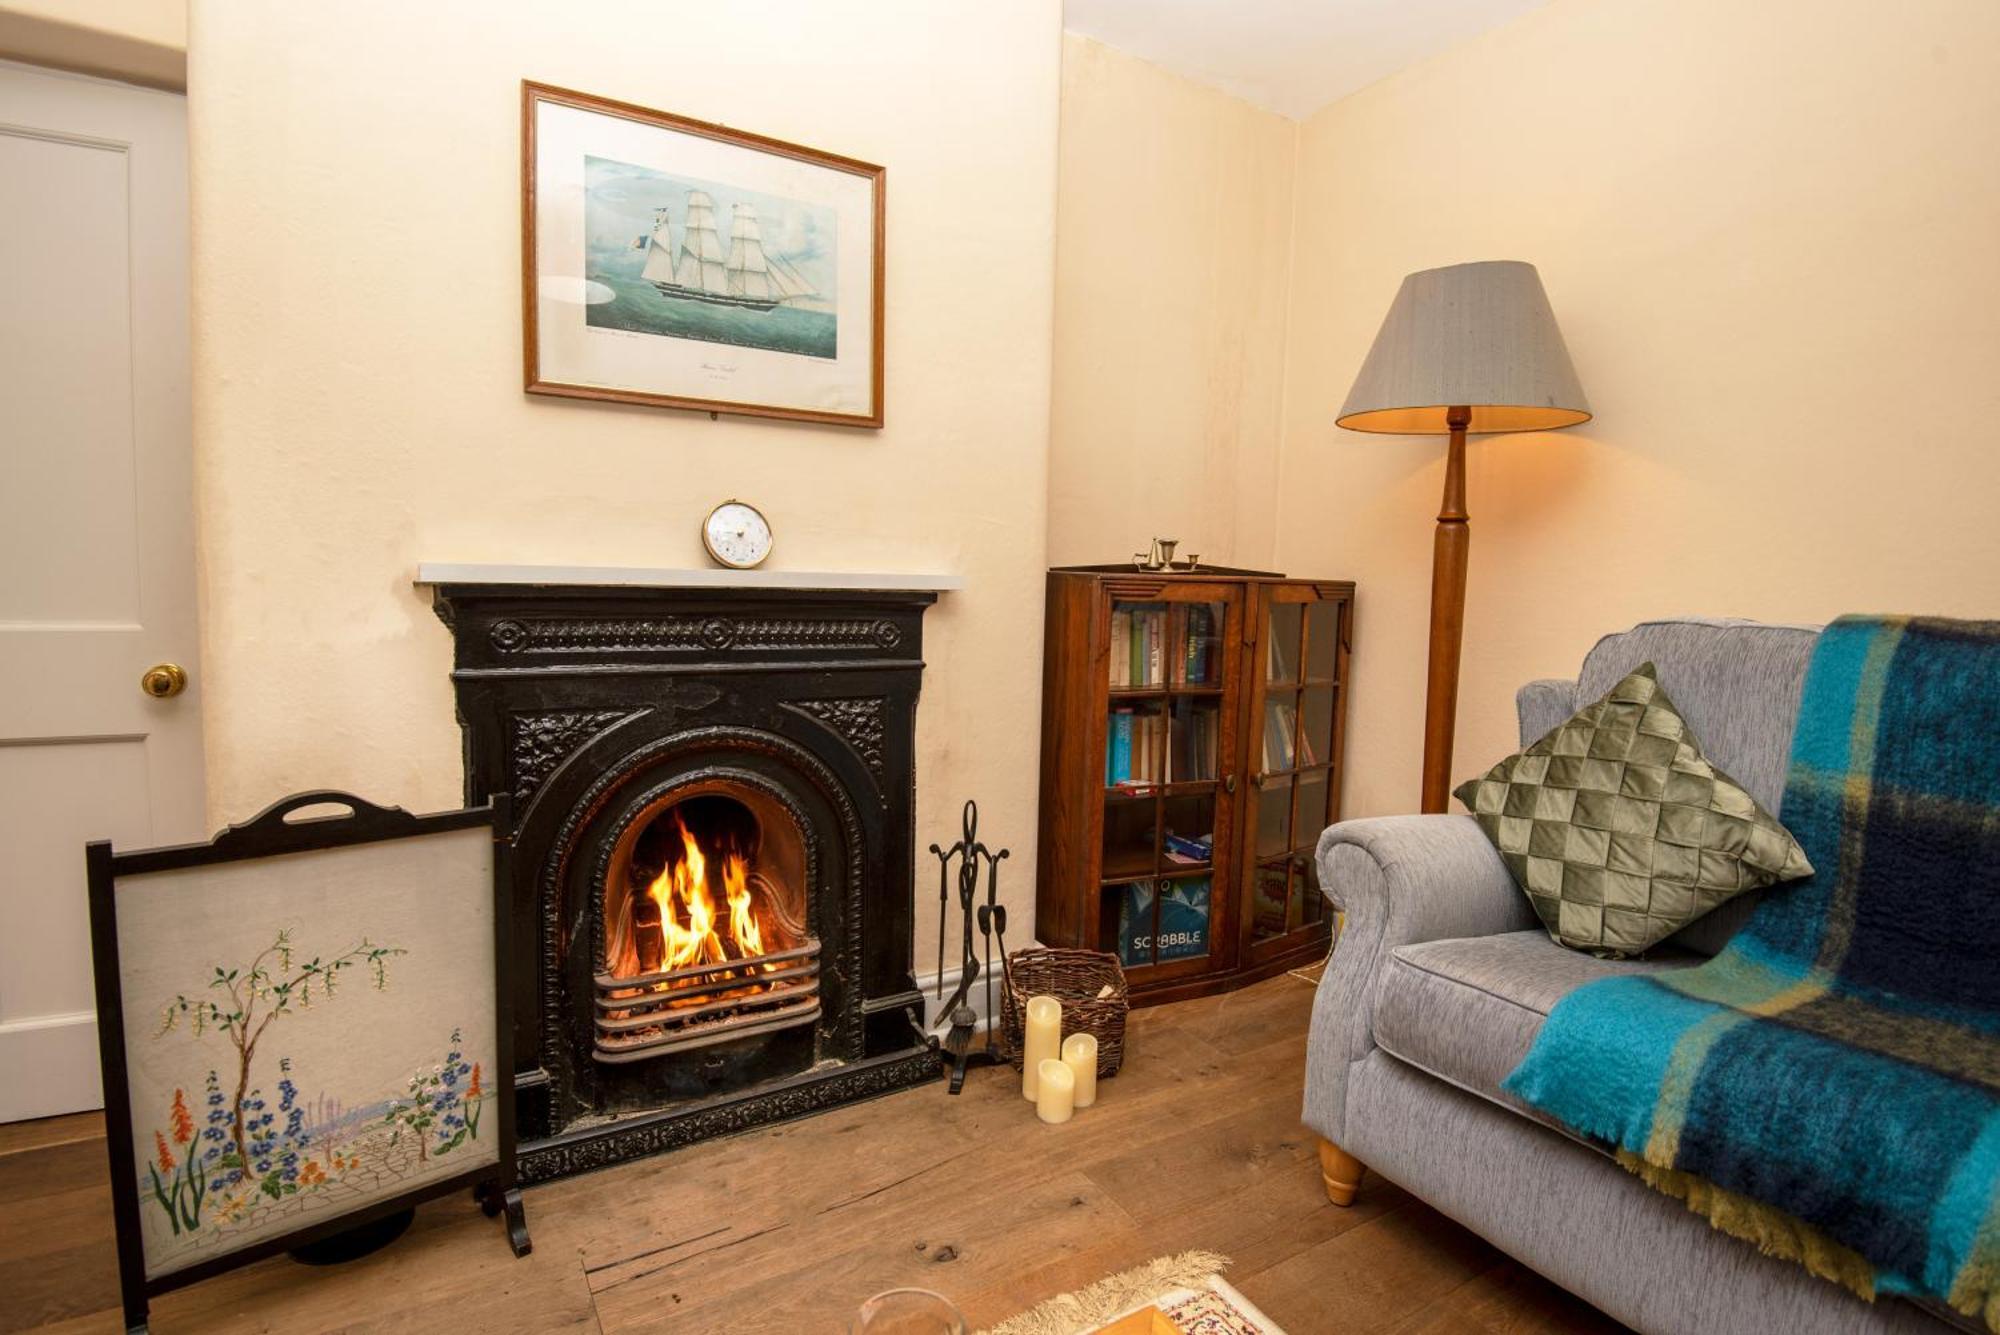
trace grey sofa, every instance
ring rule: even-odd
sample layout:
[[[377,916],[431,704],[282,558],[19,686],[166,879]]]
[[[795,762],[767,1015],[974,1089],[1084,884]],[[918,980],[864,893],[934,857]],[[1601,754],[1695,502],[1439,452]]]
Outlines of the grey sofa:
[[[1345,917],[1343,932],[1319,986],[1310,1031],[1304,1122],[1319,1135],[1328,1195],[1337,1205],[1352,1201],[1365,1165],[1422,1198],[1545,1276],[1638,1330],[1659,1333],[1917,1331],[1946,1329],[1926,1310],[1896,1299],[1869,1304],[1789,1263],[1768,1258],[1636,1180],[1601,1151],[1558,1130],[1498,1088],[1525,1054],[1552,1005],[1573,987],[1608,974],[1684,968],[1717,951],[1753,907],[1745,896],[1692,925],[1641,961],[1606,961],[1565,949],[1548,939],[1491,845],[1468,815],[1450,814],[1352,820],[1327,829],[1316,849],[1321,884]],[[1601,640],[1584,659],[1577,681],[1533,681],[1517,694],[1520,733],[1524,746],[1599,697],[1635,666],[1649,659],[1708,755],[1770,810],[1779,810],[1796,711],[1816,629],[1693,619],[1647,623]]]

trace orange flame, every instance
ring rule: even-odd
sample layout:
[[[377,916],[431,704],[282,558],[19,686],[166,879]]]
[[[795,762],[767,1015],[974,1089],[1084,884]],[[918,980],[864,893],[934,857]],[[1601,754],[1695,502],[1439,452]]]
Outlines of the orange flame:
[[[646,892],[658,907],[662,945],[660,969],[668,970],[706,963],[723,963],[732,957],[716,928],[720,913],[710,888],[708,856],[678,811],[672,814],[682,843],[683,857],[659,873]],[[753,909],[747,862],[731,851],[722,857],[723,896],[729,910],[728,930],[736,946],[736,959],[765,954]]]
[[[747,863],[739,856],[731,852],[725,859],[723,875],[726,899],[730,910],[730,930],[743,956],[759,956],[765,953],[760,930],[752,913]]]

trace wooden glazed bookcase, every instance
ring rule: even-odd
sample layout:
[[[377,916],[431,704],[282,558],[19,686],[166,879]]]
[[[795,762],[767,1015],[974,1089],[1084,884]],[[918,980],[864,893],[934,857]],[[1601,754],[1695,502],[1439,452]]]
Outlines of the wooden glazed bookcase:
[[[1271,573],[1215,568],[1185,574],[1136,571],[1128,565],[1052,569],[1047,588],[1036,934],[1045,945],[1105,950],[1120,955],[1136,1005],[1224,991],[1315,960],[1327,949],[1332,913],[1320,891],[1312,853],[1321,831],[1338,817],[1354,589],[1352,582],[1285,578]]]

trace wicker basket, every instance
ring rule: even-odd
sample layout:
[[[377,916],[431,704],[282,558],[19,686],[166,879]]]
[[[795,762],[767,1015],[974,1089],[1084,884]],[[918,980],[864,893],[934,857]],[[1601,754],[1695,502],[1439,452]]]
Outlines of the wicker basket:
[[[1129,1001],[1126,979],[1115,955],[1080,949],[1027,948],[1007,956],[1001,1023],[1002,1052],[1018,1071],[1022,1067],[1024,1011],[1031,996],[1052,995],[1062,1004],[1062,1034],[1089,1032],[1098,1042],[1098,1076],[1112,1076],[1123,1064],[1125,1027]],[[1108,983],[1111,991],[1100,997]]]

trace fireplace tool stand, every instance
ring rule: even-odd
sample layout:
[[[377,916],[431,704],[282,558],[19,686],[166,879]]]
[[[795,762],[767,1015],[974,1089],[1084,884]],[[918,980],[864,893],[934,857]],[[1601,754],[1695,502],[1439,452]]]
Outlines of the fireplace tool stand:
[[[959,985],[937,1013],[950,1024],[939,1051],[949,1071],[948,1093],[960,1094],[969,1066],[1001,1063],[1006,1060],[999,1047],[998,1013],[993,1006],[993,953],[996,940],[1000,949],[1003,983],[1006,975],[1005,907],[997,903],[997,863],[1009,856],[1009,850],[990,851],[977,837],[977,806],[969,799],[962,810],[962,838],[946,850],[933,843],[928,850],[940,860],[937,994],[942,998],[944,954],[948,923],[952,862],[956,859],[957,896],[962,918],[962,965]],[[983,978],[988,1028],[984,1041],[975,1051],[974,1044],[979,1015],[969,1003],[972,986]],[[981,863],[987,870],[984,903],[976,903]],[[975,922],[984,949],[984,969],[974,942]]]

